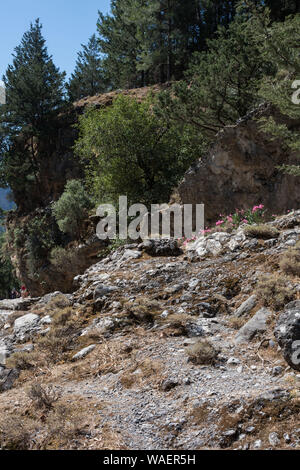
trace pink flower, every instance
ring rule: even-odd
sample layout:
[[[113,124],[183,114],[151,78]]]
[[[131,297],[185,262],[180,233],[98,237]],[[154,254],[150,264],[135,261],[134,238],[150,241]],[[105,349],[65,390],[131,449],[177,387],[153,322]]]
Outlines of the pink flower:
[[[262,210],[263,208],[264,210],[264,205],[262,204],[261,203],[258,207],[258,209]]]
[[[228,216],[227,218],[228,222],[232,223],[233,221],[233,220],[232,216]]]
[[[216,222],[216,226],[219,226],[223,224],[225,222],[222,220],[220,220]]]
[[[246,224],[248,224],[248,220],[247,219],[243,219],[242,222]]]

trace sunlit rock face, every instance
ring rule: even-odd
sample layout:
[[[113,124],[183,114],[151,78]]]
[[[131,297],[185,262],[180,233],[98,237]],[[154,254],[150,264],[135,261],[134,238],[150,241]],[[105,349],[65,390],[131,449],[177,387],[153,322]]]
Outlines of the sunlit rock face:
[[[271,141],[269,137],[262,133],[259,128],[258,118],[274,114],[274,110],[261,108],[250,114],[233,126],[229,126],[219,133],[210,151],[190,168],[177,190],[180,201],[184,204],[205,204],[205,214],[207,223],[216,221],[220,213],[227,213],[234,212],[236,208],[246,209],[256,204],[263,202],[271,213],[282,213],[300,205],[299,181],[296,177],[287,175],[277,169],[279,165],[297,163],[296,155],[289,153],[279,140]],[[296,129],[300,129],[300,122],[289,123]],[[279,118],[280,122],[285,122],[284,118]]]

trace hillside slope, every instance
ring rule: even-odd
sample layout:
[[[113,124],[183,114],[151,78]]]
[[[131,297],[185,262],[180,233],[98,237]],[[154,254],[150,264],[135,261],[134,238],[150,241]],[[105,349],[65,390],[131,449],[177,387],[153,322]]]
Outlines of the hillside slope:
[[[243,228],[230,234],[218,231],[189,245],[181,253],[174,241],[154,241],[144,244],[121,247],[74,279],[77,291],[67,296],[57,292],[42,298],[0,302],[2,363],[7,363],[0,370],[2,392],[0,396],[0,439],[2,448],[127,449],[203,449],[218,448],[237,449],[300,448],[300,409],[299,374],[287,365],[274,337],[274,328],[284,311],[300,311],[300,276],[282,274],[278,264],[283,252],[296,244],[300,237],[300,210],[269,223],[263,237],[244,234]],[[272,277],[275,271],[280,288],[280,279],[284,279],[284,296],[273,293],[270,298],[259,290],[259,279],[265,274]],[[205,254],[200,248],[204,243],[207,249]]]

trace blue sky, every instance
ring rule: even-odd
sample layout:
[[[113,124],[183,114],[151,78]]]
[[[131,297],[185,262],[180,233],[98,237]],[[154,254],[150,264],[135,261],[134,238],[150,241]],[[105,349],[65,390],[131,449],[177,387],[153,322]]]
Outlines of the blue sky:
[[[99,10],[105,13],[110,11],[110,0],[8,0],[1,1],[0,12],[0,80],[5,72],[8,64],[12,61],[11,55],[14,49],[19,43],[23,34],[30,27],[30,22],[39,17],[43,25],[43,34],[46,39],[49,53],[53,55],[54,62],[61,70],[65,70],[69,75],[74,69],[77,53],[80,49],[82,43],[87,43],[89,37],[96,31],[97,13]]]

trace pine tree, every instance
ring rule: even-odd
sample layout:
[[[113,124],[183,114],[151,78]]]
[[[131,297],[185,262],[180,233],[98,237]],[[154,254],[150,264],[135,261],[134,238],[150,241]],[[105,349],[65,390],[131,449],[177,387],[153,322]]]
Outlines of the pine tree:
[[[68,94],[71,101],[77,100],[87,96],[91,96],[105,92],[108,88],[108,83],[106,79],[101,56],[97,39],[94,33],[89,40],[88,45],[82,45],[82,51],[79,52],[74,72],[71,77],[67,86]]]
[[[43,165],[41,160],[47,158],[47,151],[50,147],[49,143],[55,130],[55,119],[64,102],[64,80],[65,74],[60,72],[53,62],[51,57],[48,53],[42,33],[42,26],[38,19],[30,27],[29,31],[25,33],[19,46],[15,48],[12,65],[9,66],[3,79],[6,90],[6,104],[0,107],[0,177],[2,185],[10,186],[17,204],[24,205],[27,200],[26,194],[33,191],[33,184],[37,189],[40,185],[39,174]],[[43,146],[43,151],[39,152],[39,145]],[[39,191],[43,191],[40,186]]]
[[[159,112],[178,122],[189,124],[195,128],[213,138],[218,130],[229,124],[233,124],[259,102],[258,93],[260,81],[264,74],[272,74],[274,70],[272,64],[262,56],[259,46],[254,38],[256,27],[243,15],[238,15],[228,28],[220,27],[216,38],[207,41],[208,50],[194,55],[192,63],[186,75],[186,79],[175,84],[171,92],[167,91],[161,94]]]
[[[54,115],[63,102],[64,92],[64,73],[60,73],[58,68],[54,65],[52,58],[48,53],[42,33],[42,26],[37,18],[34,24],[31,24],[29,31],[24,34],[20,45],[16,47],[12,65],[9,65],[6,73],[3,78],[6,90],[6,104],[4,108],[7,123],[18,128],[31,128],[31,133],[35,135],[45,129],[49,124],[49,118]]]
[[[119,88],[131,88],[143,86],[143,74],[137,71],[136,64],[140,46],[136,34],[136,25],[128,18],[128,12],[132,4],[132,0],[111,0],[111,15],[105,15],[100,12],[97,24],[99,39],[100,50],[104,55],[104,67],[107,73],[109,81],[114,89]],[[136,0],[139,2],[143,0]]]

